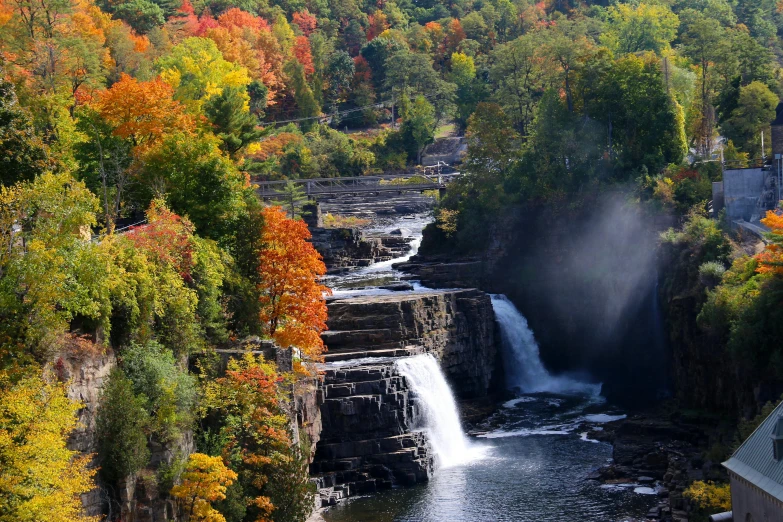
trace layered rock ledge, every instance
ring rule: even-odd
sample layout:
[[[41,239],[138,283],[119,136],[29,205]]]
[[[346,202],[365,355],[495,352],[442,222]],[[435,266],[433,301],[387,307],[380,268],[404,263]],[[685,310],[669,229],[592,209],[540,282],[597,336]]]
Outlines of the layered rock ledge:
[[[437,358],[456,396],[461,399],[485,398],[494,384],[498,356],[495,340],[494,314],[489,296],[477,289],[451,291],[433,291],[357,297],[333,300],[329,304],[329,330],[322,335],[328,347],[320,392],[323,429],[311,469],[319,488],[321,505],[330,505],[352,494],[372,492],[399,484],[408,485],[428,480],[434,468],[434,457],[425,433],[415,430],[417,398],[394,364],[396,358],[430,352]]]
[[[322,336],[327,347],[326,362],[369,357],[396,357],[421,353],[433,353],[438,359],[457,397],[466,399],[485,396],[490,388],[497,364],[494,313],[489,295],[474,289],[418,292],[376,296],[364,296],[335,300],[328,303],[329,317],[327,324],[329,328]]]

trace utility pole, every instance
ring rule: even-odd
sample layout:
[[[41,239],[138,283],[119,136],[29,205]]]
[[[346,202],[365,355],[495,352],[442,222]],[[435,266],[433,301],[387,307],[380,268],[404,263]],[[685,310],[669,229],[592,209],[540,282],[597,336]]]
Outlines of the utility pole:
[[[392,120],[391,124],[393,131],[396,127],[395,108],[396,98],[394,94],[392,92],[392,99],[391,116]]]
[[[761,152],[762,166],[764,165],[765,159],[764,139],[764,132],[762,129],[761,134]]]

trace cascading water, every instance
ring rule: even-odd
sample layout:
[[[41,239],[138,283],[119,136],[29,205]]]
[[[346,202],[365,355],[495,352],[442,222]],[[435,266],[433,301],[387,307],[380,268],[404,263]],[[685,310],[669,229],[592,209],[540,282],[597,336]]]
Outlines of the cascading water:
[[[565,394],[587,394],[596,396],[600,393],[601,385],[582,382],[562,376],[553,376],[546,369],[540,359],[539,348],[532,332],[529,327],[526,319],[506,296],[499,294],[493,294],[491,299],[496,318],[500,326],[503,348],[502,354],[508,383],[511,388],[518,388],[524,393],[547,392]]]
[[[417,399],[417,422],[427,433],[440,467],[449,467],[465,463],[474,458],[477,453],[477,448],[472,446],[462,429],[455,400],[436,359],[430,353],[399,359],[396,363],[398,370],[407,380]]]

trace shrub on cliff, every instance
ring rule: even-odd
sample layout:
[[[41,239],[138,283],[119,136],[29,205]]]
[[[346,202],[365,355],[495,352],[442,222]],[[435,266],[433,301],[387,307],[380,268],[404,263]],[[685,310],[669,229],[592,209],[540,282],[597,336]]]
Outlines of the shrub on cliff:
[[[145,408],[150,415],[152,431],[164,442],[173,441],[179,436],[181,430],[191,425],[196,404],[197,392],[196,378],[184,369],[177,365],[172,352],[153,342],[142,345],[134,343],[122,352],[122,369],[132,383],[135,395],[144,400]]]
[[[149,416],[144,407],[145,400],[134,393],[133,384],[118,367],[111,372],[108,382],[104,388],[97,419],[97,429],[98,447],[101,464],[101,474],[109,483],[114,484],[135,473],[146,465],[150,457],[145,431],[149,423]]]

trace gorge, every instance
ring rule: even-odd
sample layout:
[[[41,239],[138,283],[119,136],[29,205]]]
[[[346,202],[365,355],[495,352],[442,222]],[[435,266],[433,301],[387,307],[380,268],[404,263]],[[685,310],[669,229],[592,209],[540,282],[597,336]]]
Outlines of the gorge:
[[[525,318],[504,294],[489,294],[473,289],[430,289],[392,267],[414,265],[423,227],[430,218],[421,215],[406,220],[404,215],[394,217],[369,235],[400,228],[410,230],[412,250],[404,257],[346,271],[326,278],[335,295],[329,299],[329,329],[322,335],[328,348],[322,368],[323,377],[321,414],[324,427],[310,470],[318,483],[322,517],[328,521],[435,520],[602,520],[644,516],[657,506],[660,486],[652,479],[634,477],[611,484],[595,480],[595,472],[612,460],[612,446],[591,438],[608,423],[625,418],[625,413],[601,397],[601,385],[584,372],[551,374],[542,362],[534,335]],[[469,426],[469,436],[464,436],[461,425]],[[409,287],[397,286],[407,280]]]

